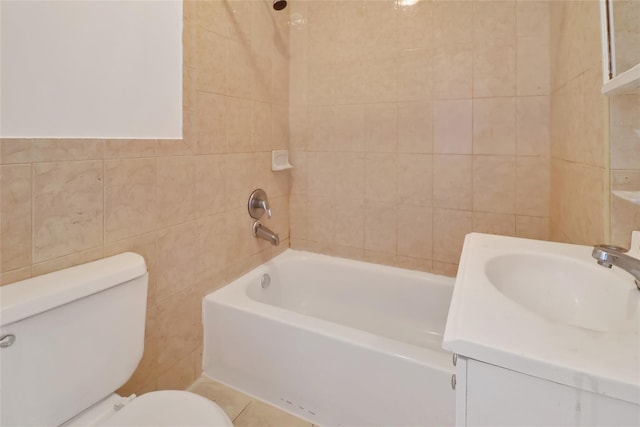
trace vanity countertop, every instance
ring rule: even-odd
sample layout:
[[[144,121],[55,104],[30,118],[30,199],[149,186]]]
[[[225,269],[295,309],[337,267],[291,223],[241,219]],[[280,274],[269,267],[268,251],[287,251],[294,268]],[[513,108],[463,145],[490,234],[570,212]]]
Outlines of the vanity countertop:
[[[597,265],[591,257],[592,247],[473,233],[466,236],[444,336],[443,347],[459,355],[570,386],[634,403],[640,404],[640,294],[629,274],[616,267],[609,270]],[[604,298],[580,295],[580,283],[567,284],[567,277],[553,270],[553,266],[538,262],[527,278],[530,284],[525,290],[541,301],[541,311],[553,306],[555,289],[562,289],[574,309],[583,311],[581,321],[574,321],[570,318],[558,320],[548,316],[541,316],[537,310],[522,305],[498,289],[490,264],[501,256],[503,260],[548,259],[558,266],[571,265],[587,278],[595,277],[604,278],[601,288]],[[512,269],[506,277],[513,281],[521,276],[517,261],[503,268]],[[616,292],[615,307],[607,306],[609,292]],[[543,286],[540,277],[546,278],[554,286]],[[565,285],[577,294],[566,295]],[[540,298],[535,292],[551,291]],[[559,319],[563,315],[561,306],[557,311]],[[591,305],[581,300],[593,300]]]

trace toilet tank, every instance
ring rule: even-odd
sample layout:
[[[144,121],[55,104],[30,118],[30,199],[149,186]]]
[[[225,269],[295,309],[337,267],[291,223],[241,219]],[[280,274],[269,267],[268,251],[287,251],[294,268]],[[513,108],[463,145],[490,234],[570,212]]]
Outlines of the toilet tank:
[[[57,426],[115,391],[127,381],[137,366],[143,354],[148,273],[142,256],[132,253],[125,253],[115,256],[0,287],[0,415],[0,426]],[[12,340],[9,335],[16,337],[11,345],[6,345]]]

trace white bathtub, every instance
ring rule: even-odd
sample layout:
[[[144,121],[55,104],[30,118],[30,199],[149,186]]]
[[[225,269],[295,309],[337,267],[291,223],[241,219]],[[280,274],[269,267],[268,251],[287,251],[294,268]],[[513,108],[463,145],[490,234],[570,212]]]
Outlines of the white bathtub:
[[[203,301],[204,343],[203,368],[206,375],[321,426],[454,426],[455,393],[451,388],[451,376],[454,372],[451,355],[440,348],[453,286],[453,279],[440,276],[291,250],[287,251],[219,290],[206,296]],[[270,276],[270,284],[263,289],[260,282],[265,274]]]

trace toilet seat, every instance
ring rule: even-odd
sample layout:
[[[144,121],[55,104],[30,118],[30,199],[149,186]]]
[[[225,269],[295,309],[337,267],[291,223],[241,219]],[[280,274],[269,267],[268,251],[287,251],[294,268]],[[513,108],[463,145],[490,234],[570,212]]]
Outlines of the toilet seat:
[[[221,408],[213,402],[203,397],[190,392],[170,390],[146,393],[136,398],[100,425],[102,427],[141,427],[145,426],[164,427],[188,426],[193,427],[197,426],[204,427],[233,427],[232,422]]]

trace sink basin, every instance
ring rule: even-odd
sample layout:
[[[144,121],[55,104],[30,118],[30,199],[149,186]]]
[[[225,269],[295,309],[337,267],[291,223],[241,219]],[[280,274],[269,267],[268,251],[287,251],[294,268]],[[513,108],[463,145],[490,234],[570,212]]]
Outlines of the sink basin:
[[[600,332],[623,330],[634,325],[634,321],[638,315],[638,292],[630,275],[628,280],[597,264],[559,255],[549,255],[538,253],[513,253],[495,256],[485,263],[485,273],[490,282],[500,293],[530,312],[551,321]]]

